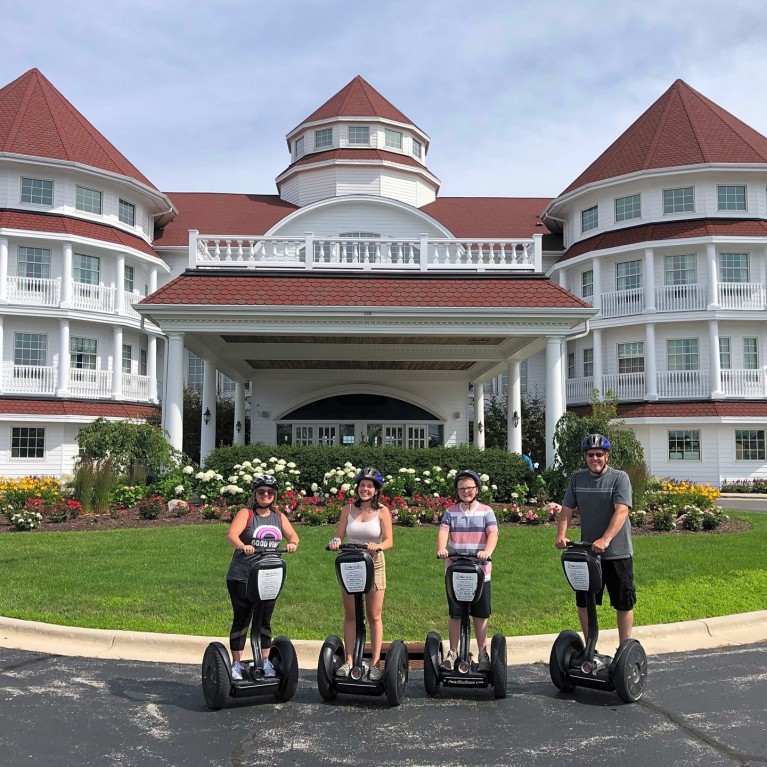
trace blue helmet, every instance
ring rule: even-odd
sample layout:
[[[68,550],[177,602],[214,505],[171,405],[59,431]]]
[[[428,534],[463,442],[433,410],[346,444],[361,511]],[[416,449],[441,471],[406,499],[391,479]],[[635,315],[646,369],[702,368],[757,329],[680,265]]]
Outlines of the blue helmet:
[[[367,467],[359,471],[355,477],[355,486],[359,486],[360,482],[365,479],[372,481],[375,486],[377,491],[381,489],[384,483],[384,478],[380,472],[376,469],[371,467]]]
[[[454,486],[457,490],[457,485],[460,479],[470,478],[474,480],[477,486],[478,493],[482,487],[482,482],[479,475],[475,472],[471,470],[466,469],[458,472],[454,479]]]
[[[600,449],[609,452],[611,447],[609,439],[601,434],[595,433],[585,436],[581,443],[581,453],[591,449]]]

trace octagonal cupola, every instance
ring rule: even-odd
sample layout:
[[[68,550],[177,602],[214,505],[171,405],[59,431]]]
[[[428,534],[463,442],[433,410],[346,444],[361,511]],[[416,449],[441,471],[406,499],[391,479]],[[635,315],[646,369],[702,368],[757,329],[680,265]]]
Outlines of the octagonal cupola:
[[[425,166],[430,140],[427,135],[361,77],[358,76],[288,133],[286,138],[291,157],[290,165],[275,179],[280,197],[287,202],[302,206],[333,197],[362,194],[396,199],[419,208],[435,200],[441,182]]]

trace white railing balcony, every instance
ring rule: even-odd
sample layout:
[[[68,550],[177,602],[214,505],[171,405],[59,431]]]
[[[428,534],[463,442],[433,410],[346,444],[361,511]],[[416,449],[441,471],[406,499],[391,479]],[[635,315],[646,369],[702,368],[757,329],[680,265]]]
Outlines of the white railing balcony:
[[[655,299],[657,312],[673,312],[682,311],[705,310],[707,306],[706,286],[699,284],[685,284],[655,287]]]
[[[635,288],[633,289],[612,292],[603,294],[602,298],[601,313],[603,318],[617,317],[640,314],[644,308],[644,288]]]
[[[645,395],[645,372],[633,372],[628,373],[608,375],[604,375],[602,381],[604,393],[611,392],[621,401],[635,401],[644,399]]]
[[[139,320],[141,319],[141,315],[133,309],[133,304],[141,301],[144,297],[137,291],[128,292],[126,291],[123,297],[123,306],[122,315]]]
[[[57,377],[57,371],[55,367],[51,366],[25,365],[18,365],[8,362],[3,364],[2,377],[2,393],[19,394],[30,394],[49,395],[55,392]]]
[[[767,398],[767,369],[721,369],[721,389],[725,396],[741,398]]]
[[[28,305],[55,307],[60,304],[60,279],[50,279],[33,277],[13,276],[7,276],[7,300],[12,303],[18,302]]]
[[[311,234],[301,237],[203,235],[191,230],[189,248],[189,268],[239,267],[251,269],[272,269],[276,268],[410,271],[490,271],[531,273],[542,271],[542,235],[524,239],[431,238],[425,235],[417,238],[380,238],[324,237]]]
[[[110,313],[114,313],[115,309],[115,288],[111,287],[74,282],[72,284],[72,306],[78,309]]]
[[[666,371],[657,373],[658,394],[660,398],[684,399],[689,398],[708,398],[711,392],[709,384],[709,371],[695,370],[684,370],[682,371]]]
[[[763,284],[735,283],[719,283],[718,288],[719,303],[722,308],[727,309],[756,310],[764,310],[767,306],[767,286]]]
[[[134,401],[147,401],[149,398],[149,378],[145,375],[132,374],[122,373],[122,395],[123,399]]]
[[[69,395],[77,397],[105,399],[111,397],[111,387],[112,375],[111,371],[75,368],[70,368],[69,375]]]
[[[590,403],[594,389],[594,384],[593,377],[582,377],[580,378],[572,378],[566,380],[566,400],[568,404]]]

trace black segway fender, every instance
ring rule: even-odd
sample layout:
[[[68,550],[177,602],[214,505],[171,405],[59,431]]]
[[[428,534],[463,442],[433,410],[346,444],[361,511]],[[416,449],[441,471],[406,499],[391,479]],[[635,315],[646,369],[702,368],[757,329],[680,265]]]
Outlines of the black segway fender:
[[[298,663],[294,645],[286,636],[278,636],[274,640],[269,653],[269,658],[276,670],[280,679],[279,689],[275,693],[275,697],[278,701],[283,702],[291,700],[297,690],[298,682]]]
[[[344,649],[342,639],[332,634],[325,641],[322,646],[318,660],[317,677],[318,690],[322,698],[327,701],[335,700],[337,693],[335,674],[336,668],[344,663]]]
[[[575,687],[570,680],[569,670],[571,661],[574,655],[581,654],[584,648],[583,642],[578,634],[571,630],[565,630],[558,635],[552,647],[549,665],[550,676],[554,685],[562,692],[571,692]]]
[[[621,643],[610,667],[612,685],[623,702],[632,703],[642,698],[647,676],[647,659],[644,649],[637,639],[628,639]]]
[[[232,685],[230,656],[228,652],[221,642],[212,642],[207,646],[202,663],[202,685],[204,698],[207,706],[213,710],[218,710],[227,705]]]
[[[506,637],[501,634],[497,634],[492,637],[491,644],[491,683],[493,687],[494,695],[496,699],[506,698],[507,694],[507,658]]]
[[[437,695],[439,691],[440,676],[439,667],[443,659],[443,652],[441,635],[432,630],[426,637],[424,648],[424,684],[426,693],[431,696]]]
[[[387,699],[391,706],[399,706],[406,695],[409,665],[408,653],[405,644],[400,640],[395,640],[391,645],[386,655],[384,675],[384,686]]]

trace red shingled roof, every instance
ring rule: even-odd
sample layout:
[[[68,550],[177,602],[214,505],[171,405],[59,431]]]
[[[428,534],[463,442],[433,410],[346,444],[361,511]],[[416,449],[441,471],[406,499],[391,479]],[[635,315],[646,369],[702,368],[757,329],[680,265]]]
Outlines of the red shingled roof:
[[[648,169],[715,163],[767,163],[767,138],[680,80],[678,80],[653,104],[601,155],[572,183],[566,188],[562,194],[594,182]]]
[[[70,161],[126,176],[154,188],[150,181],[134,166],[62,96],[37,68],[33,68],[0,90],[0,151],[36,157]]]
[[[643,242],[655,242],[664,240],[714,236],[739,237],[767,237],[767,222],[760,220],[726,219],[690,219],[649,224],[610,231],[575,243],[559,258],[560,262],[576,256],[600,250],[625,246]]]
[[[767,417],[767,402],[754,400],[732,401],[722,401],[702,400],[681,402],[675,401],[624,403],[619,403],[617,413],[618,418],[660,418],[664,419],[677,418],[732,417],[744,418],[753,417]],[[578,406],[567,410],[582,416],[589,415],[591,411],[591,406]]]
[[[0,229],[9,229],[30,230],[79,236],[132,248],[139,251],[157,258],[157,254],[146,241],[121,230],[110,226],[56,214],[35,213],[14,210],[0,209]]]
[[[305,119],[301,124],[338,117],[379,117],[413,125],[413,122],[395,107],[359,75]]]
[[[366,148],[342,148],[306,154],[288,166],[280,175],[284,174],[288,169],[331,160],[341,160],[362,161],[366,160],[381,161],[388,161],[421,169],[426,169],[424,165],[408,155],[382,150]]]
[[[312,307],[364,306],[435,307],[496,307],[570,309],[590,308],[590,305],[544,277],[506,277],[475,275],[469,277],[419,276],[394,276],[329,274],[295,275],[280,274],[214,275],[199,272],[189,272],[181,275],[142,301],[140,305],[251,306],[284,306],[289,305]]]
[[[537,233],[548,235],[550,230],[540,221],[540,214],[551,201],[547,198],[483,198],[449,197],[441,198],[420,208],[425,213],[440,221],[457,237],[496,238],[528,238]]]
[[[60,399],[54,400],[32,399],[12,399],[0,398],[0,413],[11,415],[83,416],[98,417],[132,418],[141,419],[157,413],[159,406],[138,405],[120,403],[116,402],[104,402]]]

